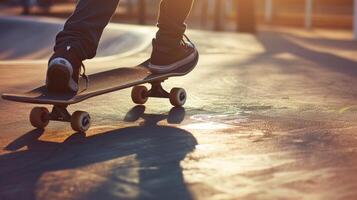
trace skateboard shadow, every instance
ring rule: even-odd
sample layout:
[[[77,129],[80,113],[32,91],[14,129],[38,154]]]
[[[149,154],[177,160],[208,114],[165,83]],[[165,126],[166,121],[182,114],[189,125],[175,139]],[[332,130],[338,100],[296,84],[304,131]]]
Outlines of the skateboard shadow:
[[[13,152],[0,156],[0,199],[53,199],[66,197],[74,197],[78,199],[191,199],[191,195],[185,184],[180,163],[188,154],[194,150],[197,142],[192,134],[182,129],[167,125],[156,125],[160,120],[168,119],[168,123],[180,123],[184,118],[186,111],[182,108],[173,108],[169,114],[145,114],[145,106],[136,106],[127,113],[125,121],[132,122],[142,118],[141,123],[137,126],[132,126],[102,133],[87,137],[78,133],[74,134],[61,143],[42,141],[38,138],[45,132],[41,130],[33,130],[9,144],[5,149],[13,151],[26,146],[26,150]]]

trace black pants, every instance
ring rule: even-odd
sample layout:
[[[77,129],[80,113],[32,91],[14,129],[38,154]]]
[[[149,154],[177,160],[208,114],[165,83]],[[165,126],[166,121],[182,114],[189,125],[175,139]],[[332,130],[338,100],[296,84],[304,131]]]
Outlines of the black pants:
[[[70,46],[75,49],[78,55],[81,60],[89,59],[95,56],[99,41],[101,37],[103,30],[108,23],[111,17],[115,11],[120,0],[106,0],[102,1],[96,0],[80,0],[74,12],[65,23],[64,28],[56,37],[56,44],[54,50],[62,49]],[[193,0],[161,0],[160,9],[158,20],[158,24],[159,30],[156,35],[156,38],[159,45],[167,48],[173,46],[178,45],[186,29],[186,26],[184,22],[190,11],[192,6]]]

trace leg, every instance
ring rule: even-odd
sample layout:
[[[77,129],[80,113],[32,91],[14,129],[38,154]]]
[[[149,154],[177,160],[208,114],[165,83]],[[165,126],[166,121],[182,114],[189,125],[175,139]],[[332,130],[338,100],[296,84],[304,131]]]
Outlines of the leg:
[[[117,7],[119,0],[105,0],[105,2],[100,1],[96,0],[80,0],[76,7],[75,11],[70,17],[65,24],[64,29],[57,35],[56,39],[55,52],[60,49],[68,48],[66,46],[70,46],[75,49],[78,56],[81,60],[93,58],[95,56],[99,41],[103,31]]]
[[[95,56],[100,38],[105,27],[108,23],[117,6],[119,0],[106,0],[103,2],[96,0],[80,0],[74,12],[64,25],[64,29],[56,36],[56,44],[54,48],[54,53],[50,59],[48,65],[46,83],[48,91],[55,93],[78,92],[79,88],[78,84],[79,80],[79,75],[83,60],[92,58]]]
[[[185,21],[192,7],[193,0],[162,0],[160,6],[160,10],[158,20],[158,24],[159,30],[156,35],[156,39],[153,40],[153,50],[151,56],[149,65],[149,69],[154,73],[166,73],[187,65],[196,65],[198,57],[198,53],[192,42],[188,41],[183,41],[183,37],[186,27]]]
[[[159,30],[156,35],[158,45],[166,47],[174,47],[179,45],[183,35],[186,29],[186,24],[184,23],[192,7],[193,0],[162,0],[160,6],[160,10],[158,20],[158,24]]]

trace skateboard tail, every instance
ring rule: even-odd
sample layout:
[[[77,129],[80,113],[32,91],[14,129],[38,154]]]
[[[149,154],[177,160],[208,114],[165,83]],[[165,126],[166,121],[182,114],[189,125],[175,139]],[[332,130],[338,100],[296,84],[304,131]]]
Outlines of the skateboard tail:
[[[14,94],[8,94],[6,93],[1,95],[2,99],[10,101],[21,102],[26,103],[30,103],[26,101],[28,101],[28,99],[19,97],[18,95]]]
[[[9,94],[5,93],[1,95],[1,98],[5,100],[10,101],[21,103],[38,104],[58,105],[67,105],[72,103],[68,101],[63,101],[59,100],[51,102],[47,102],[49,101],[44,99],[42,100],[39,98],[35,98],[28,96],[22,96],[15,94]]]

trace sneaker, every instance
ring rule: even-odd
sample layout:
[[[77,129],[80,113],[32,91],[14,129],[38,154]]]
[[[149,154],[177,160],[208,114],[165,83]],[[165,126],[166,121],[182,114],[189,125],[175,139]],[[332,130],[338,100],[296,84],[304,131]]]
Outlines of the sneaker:
[[[64,50],[55,52],[53,56],[50,59],[48,65],[46,81],[46,85],[49,92],[54,93],[74,93],[78,92],[79,88],[79,81],[80,71],[82,64],[81,60],[77,57],[74,51],[69,46]]]
[[[185,36],[188,41],[182,40],[180,45],[176,48],[167,50],[168,49],[162,49],[157,43],[155,39],[153,39],[153,49],[148,67],[152,73],[167,73],[174,70],[184,66],[192,62],[197,58],[198,54],[197,50],[192,42]]]

